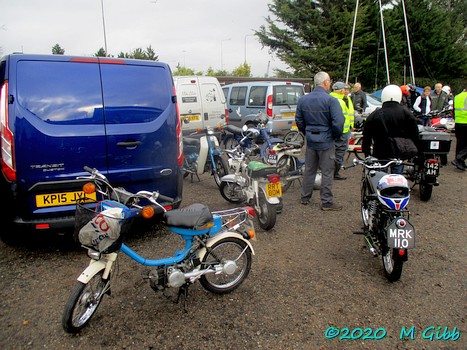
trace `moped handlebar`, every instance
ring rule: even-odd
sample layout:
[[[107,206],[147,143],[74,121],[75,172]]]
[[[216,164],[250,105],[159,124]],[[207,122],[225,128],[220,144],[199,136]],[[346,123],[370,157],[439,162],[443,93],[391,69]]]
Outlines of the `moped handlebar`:
[[[383,169],[387,168],[392,165],[404,165],[411,166],[415,165],[413,163],[405,162],[404,161],[400,159],[380,160],[374,157],[370,156],[362,160],[357,159],[353,159],[352,163],[354,163],[352,165],[341,167],[344,169],[346,169],[354,167],[358,165],[361,165],[368,169],[373,170]],[[386,161],[386,163],[382,164],[381,161]]]

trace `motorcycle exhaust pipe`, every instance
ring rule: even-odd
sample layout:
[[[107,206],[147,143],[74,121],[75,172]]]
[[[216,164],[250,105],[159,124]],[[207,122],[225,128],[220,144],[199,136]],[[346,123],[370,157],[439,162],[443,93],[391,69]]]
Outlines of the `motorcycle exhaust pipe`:
[[[376,257],[378,256],[378,254],[371,241],[370,240],[372,239],[367,236],[365,236],[365,242],[366,242],[369,249],[373,256]]]

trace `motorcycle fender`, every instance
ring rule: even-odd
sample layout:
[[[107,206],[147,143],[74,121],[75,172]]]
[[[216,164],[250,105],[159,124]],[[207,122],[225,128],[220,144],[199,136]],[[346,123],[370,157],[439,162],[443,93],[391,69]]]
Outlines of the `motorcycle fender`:
[[[266,195],[265,184],[261,184],[260,183],[259,188],[263,193],[268,203],[273,204],[279,204],[280,202],[280,201],[279,197],[269,197],[269,199]]]
[[[100,260],[96,261],[97,260],[92,260],[90,264],[81,274],[78,278],[77,280],[82,283],[86,284],[90,281],[92,277],[98,273],[100,271],[106,268],[106,262]]]
[[[245,178],[241,176],[237,176],[234,174],[227,174],[221,178],[221,182],[223,182],[236,183],[242,187],[244,187],[246,184],[246,180]]]
[[[208,240],[206,244],[207,248],[212,246],[219,241],[225,238],[231,237],[239,239],[243,241],[247,244],[251,251],[254,256],[255,254],[252,244],[248,241],[239,234],[240,233],[227,231],[216,235]],[[205,255],[207,251],[205,247],[203,247],[197,251],[197,257],[201,260]]]
[[[200,147],[199,154],[197,162],[197,174],[203,174],[204,172],[207,159],[209,151],[209,148],[206,136],[202,136],[201,138],[200,136]]]

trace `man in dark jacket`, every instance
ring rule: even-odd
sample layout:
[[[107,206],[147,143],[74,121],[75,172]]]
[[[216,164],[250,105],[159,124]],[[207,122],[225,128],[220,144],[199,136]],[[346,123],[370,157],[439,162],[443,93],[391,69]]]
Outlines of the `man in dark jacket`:
[[[307,205],[310,201],[312,195],[316,174],[319,167],[321,169],[322,177],[320,192],[322,210],[341,210],[342,206],[336,204],[333,200],[332,186],[333,182],[335,162],[335,155],[334,142],[342,136],[344,121],[344,116],[340,105],[337,99],[329,95],[329,91],[331,86],[331,80],[329,76],[326,72],[320,72],[315,75],[314,80],[315,88],[311,93],[300,98],[297,104],[295,121],[298,128],[306,137],[307,141],[307,146],[305,160],[305,172],[303,178],[303,184],[301,194],[301,203]]]
[[[382,108],[375,111],[368,117],[364,126],[363,134],[362,149],[366,156],[372,156],[377,158],[386,160],[396,158],[392,144],[388,137],[402,137],[409,138],[413,141],[415,145],[418,145],[419,135],[418,126],[415,118],[407,108],[400,105],[402,93],[398,85],[388,85],[383,89],[382,96]],[[402,173],[403,167],[399,166],[392,168],[392,173]]]
[[[363,90],[362,92],[361,84],[357,82],[354,86],[354,91],[351,95],[352,102],[355,110],[357,113],[362,114],[368,106],[367,101],[366,94]]]

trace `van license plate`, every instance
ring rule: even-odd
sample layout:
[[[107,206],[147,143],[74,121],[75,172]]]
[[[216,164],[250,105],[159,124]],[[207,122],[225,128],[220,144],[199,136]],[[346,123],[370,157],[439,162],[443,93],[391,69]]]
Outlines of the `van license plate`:
[[[287,118],[291,117],[295,117],[295,112],[284,112],[286,113],[282,113],[282,117]]]
[[[198,114],[194,115],[184,115],[183,118],[188,119],[190,121],[199,121],[201,120],[201,116]]]
[[[267,183],[265,188],[266,190],[266,196],[267,198],[274,197],[280,197],[282,196],[282,192],[281,183],[279,182],[277,183]]]
[[[74,192],[69,192],[46,194],[36,195],[36,205],[38,208],[76,204],[76,201],[82,198],[88,198],[90,202],[96,201],[96,193],[88,194],[83,193],[85,192],[79,191]]]

